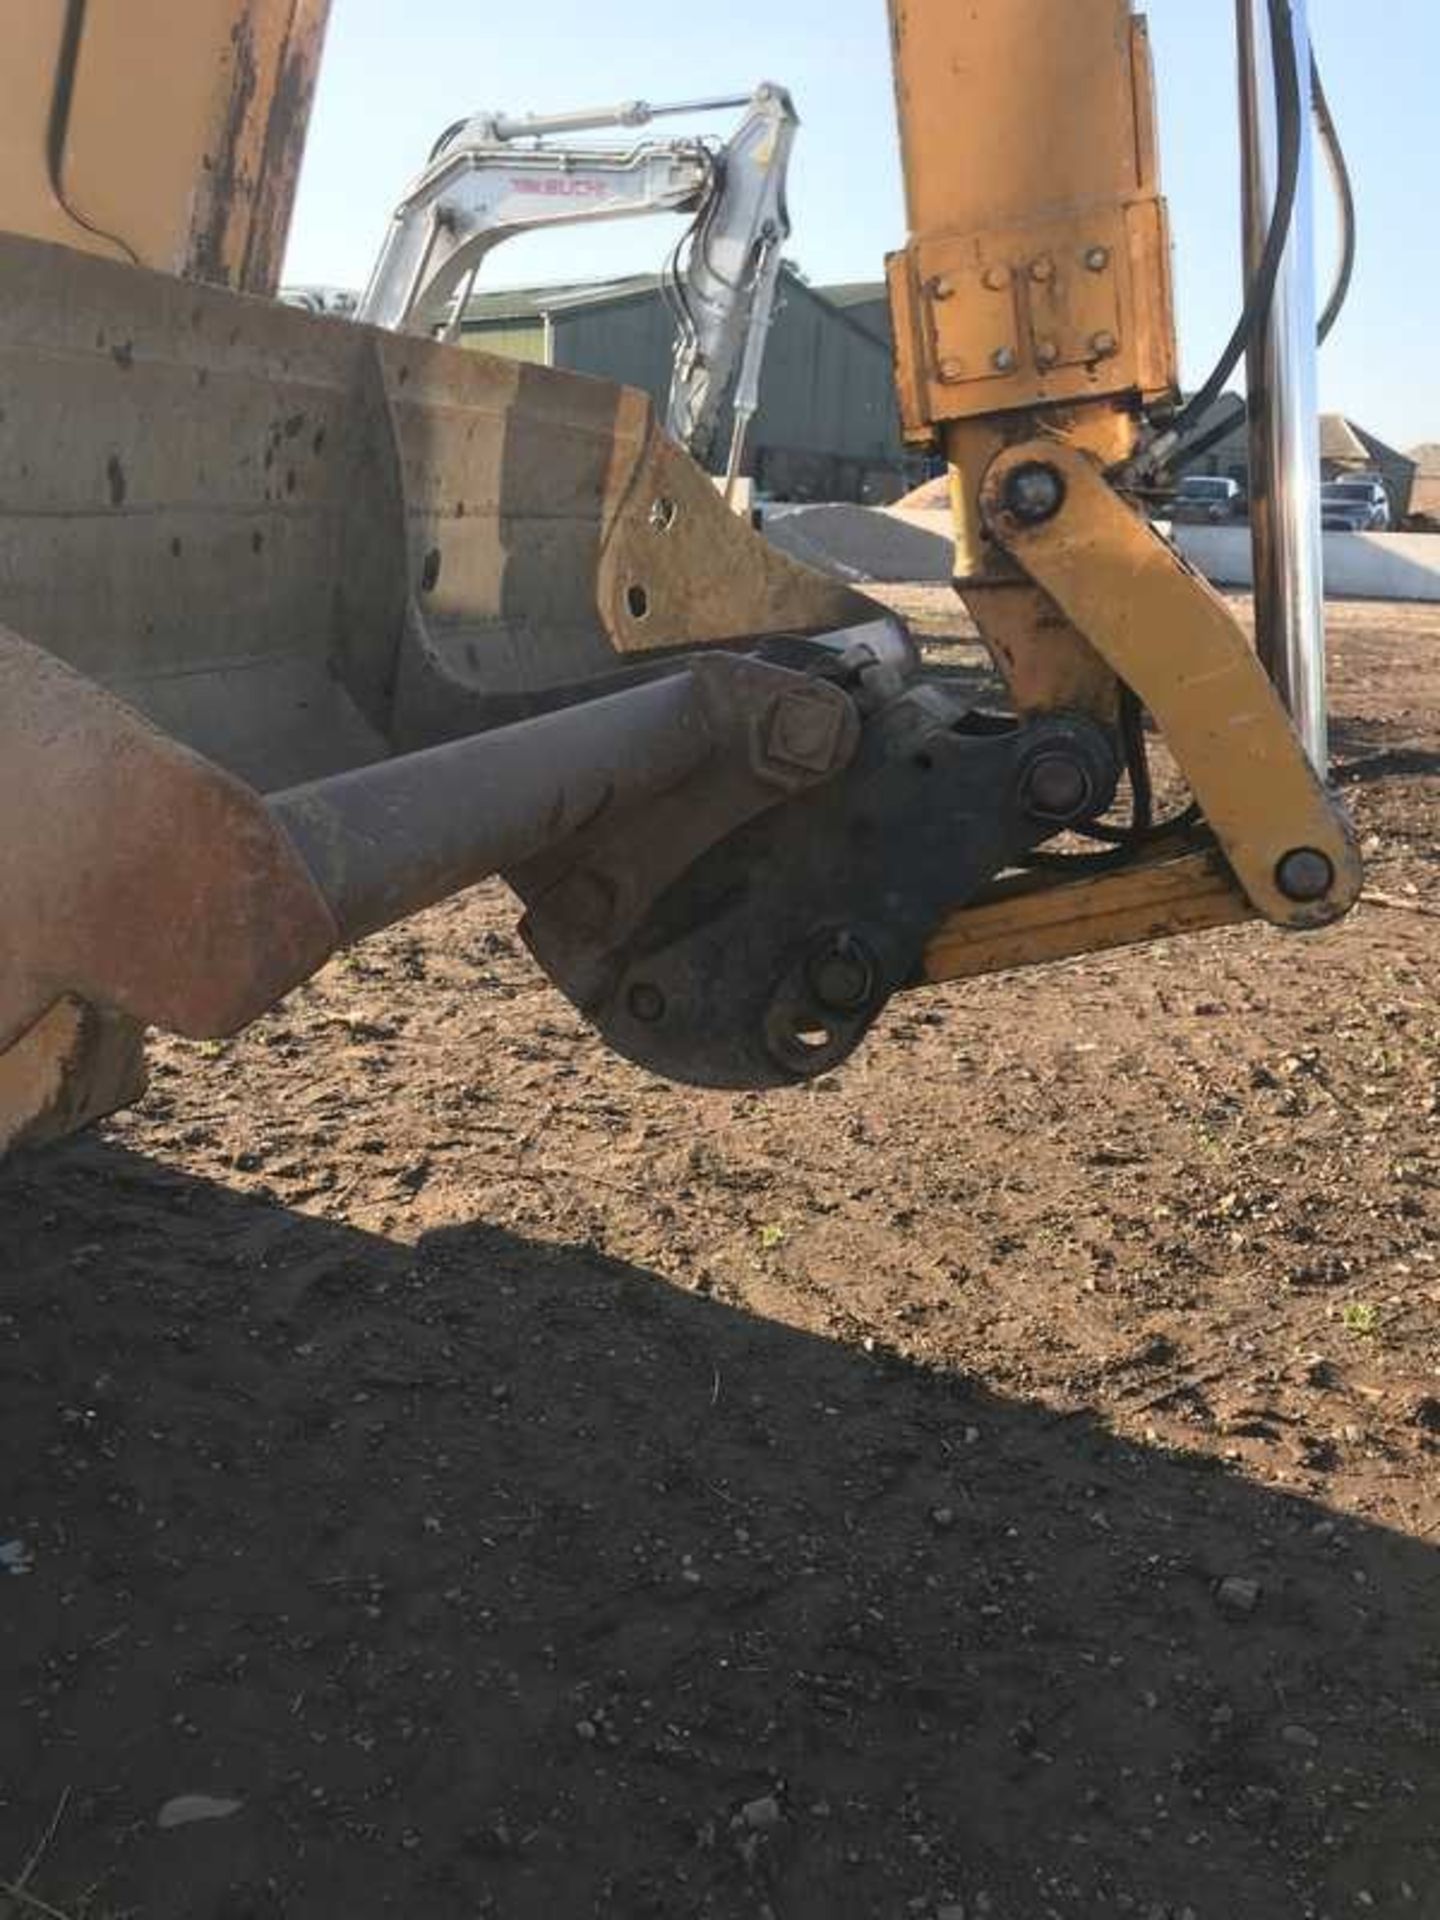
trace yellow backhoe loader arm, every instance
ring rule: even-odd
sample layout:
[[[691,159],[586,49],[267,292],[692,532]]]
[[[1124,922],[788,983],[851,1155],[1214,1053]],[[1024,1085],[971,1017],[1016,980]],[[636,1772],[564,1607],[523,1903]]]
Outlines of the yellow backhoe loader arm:
[[[938,928],[927,949],[927,978],[983,971],[1261,914],[1282,925],[1309,927],[1343,914],[1360,890],[1360,867],[1346,819],[1309,762],[1282,703],[1233,614],[1102,478],[1133,455],[1146,408],[1179,398],[1167,218],[1159,192],[1152,76],[1146,25],[1125,0],[971,0],[963,8],[922,0],[890,0],[910,242],[888,262],[902,420],[912,442],[941,449],[949,465],[955,529],[955,581],[1020,709],[1115,713],[1123,682],[1154,715],[1220,845],[1209,854],[1163,839],[1118,871],[1078,880],[1053,871],[1000,885]]]
[[[0,1147],[52,1137],[135,1095],[144,1026],[223,1034],[255,1017],[342,944],[498,871],[522,898],[531,950],[613,1047],[662,1074],[718,1086],[784,1086],[836,1066],[902,988],[1258,915],[1297,929],[1333,920],[1360,886],[1350,831],[1234,616],[1127,501],[1122,483],[1176,392],[1176,353],[1145,28],[1123,0],[891,0],[910,238],[889,265],[903,431],[949,463],[957,582],[1010,690],[1013,714],[974,712],[878,606],[784,558],[730,513],[636,392],[248,298],[276,286],[327,0],[22,0],[0,75],[0,409],[13,457],[0,480]],[[1107,821],[1125,776],[1139,805],[1146,712],[1166,738],[1196,803],[1162,830]],[[1109,838],[1111,854],[1076,866],[1061,837]],[[1280,17],[1301,0],[1243,0]]]

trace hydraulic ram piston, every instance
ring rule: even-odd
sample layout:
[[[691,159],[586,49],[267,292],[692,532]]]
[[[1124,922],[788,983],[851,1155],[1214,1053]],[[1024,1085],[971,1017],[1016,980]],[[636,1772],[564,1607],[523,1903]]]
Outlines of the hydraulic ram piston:
[[[1322,544],[1320,535],[1310,53],[1306,0],[1278,0],[1289,15],[1298,85],[1299,163],[1291,222],[1266,323],[1249,350],[1250,514],[1258,652],[1292,717],[1312,764],[1323,777],[1328,765]],[[1280,145],[1276,48],[1272,41],[1269,0],[1238,0],[1246,285],[1253,281],[1264,248],[1277,188]]]

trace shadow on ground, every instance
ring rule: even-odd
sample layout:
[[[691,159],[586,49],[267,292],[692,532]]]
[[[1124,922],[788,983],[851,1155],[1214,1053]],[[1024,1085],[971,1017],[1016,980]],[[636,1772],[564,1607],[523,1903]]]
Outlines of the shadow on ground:
[[[1369,720],[1346,717],[1333,721],[1330,732],[1337,777],[1345,784],[1366,783],[1409,776],[1429,777],[1440,773],[1440,751],[1421,744],[1395,744],[1396,724],[1390,719]]]
[[[328,1915],[900,1916],[1197,1915],[1199,1920],[1439,1911],[1436,1553],[1232,1476],[1209,1461],[1124,1444],[1098,1425],[739,1314],[580,1247],[533,1244],[479,1224],[402,1247],[201,1182],[95,1141],[1,1175],[4,1527],[34,1558],[28,1575],[0,1579],[0,1874],[12,1877],[64,1798],[32,1890],[71,1915],[232,1920]],[[160,1831],[161,1803],[199,1792],[242,1802],[227,1818]]]

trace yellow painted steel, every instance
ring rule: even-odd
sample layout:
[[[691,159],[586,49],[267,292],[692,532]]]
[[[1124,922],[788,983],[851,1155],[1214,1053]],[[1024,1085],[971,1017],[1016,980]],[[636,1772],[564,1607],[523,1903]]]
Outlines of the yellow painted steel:
[[[939,422],[1133,393],[1155,398],[1175,387],[1175,365],[1167,225],[1158,190],[1148,41],[1127,0],[968,0],[963,4],[891,0],[897,94],[910,234],[909,247],[890,265],[902,415],[909,433],[926,438]]]
[[[1348,819],[1314,772],[1278,694],[1226,603],[1151,526],[1119,498],[1087,455],[1057,442],[1038,440],[1008,449],[993,462],[981,493],[989,530],[1145,705],[1163,733],[1244,892],[1259,913],[1278,924],[1301,928],[1324,924],[1344,913],[1357,897],[1363,875]],[[1006,482],[1017,468],[1036,461],[1052,468],[1064,483],[1063,505],[1051,519],[1027,526],[1005,509]],[[1335,882],[1322,899],[1299,903],[1284,894],[1275,877],[1282,857],[1298,848],[1313,849],[1330,860]]]
[[[908,211],[912,231],[972,230],[1027,220],[1068,203],[1104,202],[1120,190],[1154,184],[1153,145],[1142,144],[1132,47],[1137,25],[1125,0],[891,0],[895,80]]]
[[[10,0],[0,72],[0,229],[258,293],[275,292],[330,0]]]
[[[1072,880],[1009,882],[938,930],[926,961],[929,978],[982,972],[1243,918],[1253,909],[1286,926],[1318,925],[1346,910],[1361,880],[1348,822],[1309,768],[1283,707],[1226,607],[1111,490],[1101,474],[1134,452],[1144,406],[1175,396],[1177,377],[1167,221],[1159,190],[1152,73],[1145,24],[1126,0],[889,0],[910,242],[888,261],[900,410],[907,438],[942,449],[950,467],[957,584],[1021,713],[1071,708],[1112,719],[1123,679],[1155,715],[1235,873],[1213,853],[1150,855],[1121,872]],[[1048,460],[1070,483],[1062,513],[1038,528],[1008,522],[998,506],[1005,475],[1024,459]],[[1331,860],[1336,882],[1322,902],[1294,903],[1277,886],[1276,862],[1295,847],[1312,847]]]
[[[1254,913],[1225,864],[1214,852],[1193,852],[1078,880],[1036,875],[1000,884],[986,897],[943,922],[926,947],[925,978],[932,982],[1044,963],[1082,954],[1235,923],[1251,918]]]
[[[1159,194],[1151,66],[1145,25],[1124,0],[889,0],[910,240],[888,263],[901,420],[911,441],[940,446],[952,468],[956,582],[1021,712],[1076,706],[1109,718],[1118,700],[1113,677],[1059,612],[1043,600],[986,537],[978,501],[983,474],[1001,447],[1043,429],[1065,434],[1112,465],[1135,449],[1140,401],[1169,396],[1177,384],[1167,222]]]

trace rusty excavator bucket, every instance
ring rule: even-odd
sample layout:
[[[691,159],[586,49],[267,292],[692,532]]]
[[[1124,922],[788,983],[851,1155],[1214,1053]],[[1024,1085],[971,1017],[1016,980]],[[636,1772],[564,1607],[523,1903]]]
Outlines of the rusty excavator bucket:
[[[955,504],[957,582],[1008,686],[1013,712],[973,712],[955,682],[923,674],[904,629],[866,599],[783,558],[734,516],[633,390],[276,305],[273,295],[328,0],[24,0],[0,83],[0,1150],[53,1137],[135,1097],[146,1026],[215,1037],[244,1026],[349,942],[493,873],[518,893],[530,950],[612,1047],[661,1074],[718,1087],[784,1086],[838,1064],[898,989],[1260,915],[1295,930],[1327,924],[1355,899],[1361,876],[1349,825],[1240,624],[1110,480],[1149,447],[1175,398],[1166,229],[1157,183],[1146,40],[1127,0],[1002,0],[892,8],[911,242],[889,261],[902,427],[913,444],[944,450]],[[1148,709],[1190,786],[1195,805],[1155,821],[1142,716]],[[1320,658],[1318,623],[1295,620],[1296,662]],[[1033,855],[1072,828],[1102,851]],[[1016,149],[1013,128],[1035,123],[1056,136]],[[1124,777],[1131,819],[1106,821]],[[959,127],[977,164],[954,164]]]
[[[0,238],[0,816],[7,822],[0,858],[0,1146],[65,1130],[132,1097],[140,1083],[140,1029],[154,1023],[194,1035],[230,1032],[316,968],[335,946],[488,872],[513,867],[628,802],[674,789],[733,734],[743,813],[831,767],[849,739],[842,696],[783,667],[724,655],[683,669],[667,650],[850,626],[874,616],[867,602],[782,558],[723,507],[709,479],[661,433],[645,396],[590,379],[372,330],[12,235]]]
[[[753,651],[756,636],[807,636],[871,619],[867,603],[777,555],[723,508],[707,478],[661,434],[645,396],[604,383],[312,315],[274,301],[330,0],[24,0],[0,70],[0,1025],[0,1149],[59,1135],[132,1098],[143,1083],[142,1031],[152,1023],[194,1036],[232,1032],[313,971],[335,947],[490,873],[504,871],[528,898],[532,937],[562,973],[640,923],[651,897],[709,841],[834,771],[855,748],[856,716],[841,689]]]

